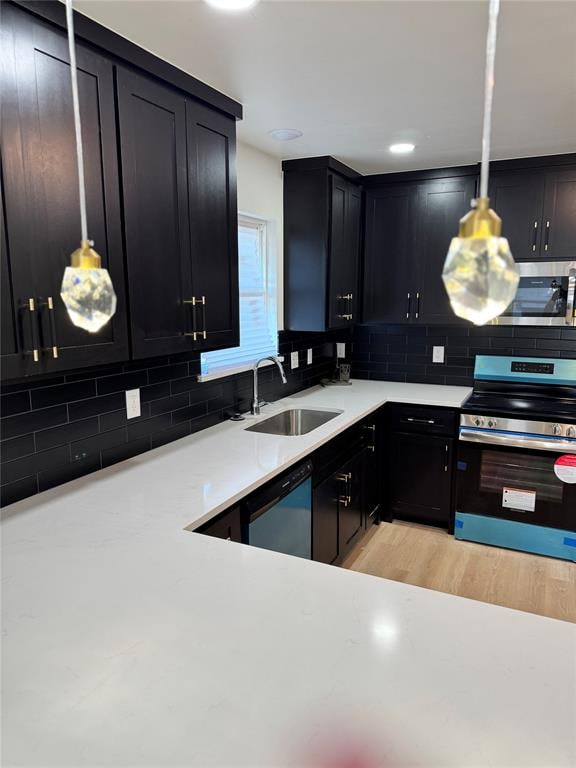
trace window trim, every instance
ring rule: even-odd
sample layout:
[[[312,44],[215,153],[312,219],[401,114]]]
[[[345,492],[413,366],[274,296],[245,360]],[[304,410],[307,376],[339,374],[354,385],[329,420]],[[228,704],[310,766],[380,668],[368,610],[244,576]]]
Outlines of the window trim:
[[[276,331],[278,335],[278,294],[277,271],[276,223],[274,219],[270,219],[244,212],[238,212],[238,230],[242,225],[261,228],[263,240],[262,246],[265,253],[265,274],[267,311],[273,310],[273,314],[276,324]],[[252,370],[257,359],[249,363],[245,363],[220,369],[206,373],[199,372],[197,379],[200,383],[225,378]],[[261,364],[262,367],[274,364],[270,361],[266,361]]]

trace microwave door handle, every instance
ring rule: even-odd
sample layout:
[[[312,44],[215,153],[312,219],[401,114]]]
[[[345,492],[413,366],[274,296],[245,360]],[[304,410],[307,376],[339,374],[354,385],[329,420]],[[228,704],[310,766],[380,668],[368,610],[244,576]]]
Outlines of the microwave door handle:
[[[461,429],[459,437],[460,441],[492,445],[523,448],[529,450],[538,450],[565,453],[576,454],[576,441],[560,440],[549,440],[545,438],[533,436],[510,435],[482,432],[477,430]]]
[[[568,281],[568,287],[566,305],[566,316],[565,320],[567,325],[575,325],[576,321],[575,315],[576,295],[576,269],[572,268],[569,270]]]

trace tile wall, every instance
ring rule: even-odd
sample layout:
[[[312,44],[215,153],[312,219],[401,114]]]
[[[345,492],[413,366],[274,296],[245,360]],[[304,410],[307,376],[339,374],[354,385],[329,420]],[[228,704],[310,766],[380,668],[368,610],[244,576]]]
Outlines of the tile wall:
[[[72,372],[56,378],[27,380],[3,385],[1,391],[0,451],[2,460],[1,475],[1,504],[5,505],[207,428],[227,418],[236,411],[247,411],[251,403],[252,377],[250,372],[210,382],[198,383],[199,354],[189,354]],[[280,354],[284,355],[288,384],[283,386],[276,367],[264,368],[260,375],[262,398],[271,401],[309,387],[332,374],[334,363],[334,341],[350,340],[349,332],[324,334],[281,332],[279,346]],[[142,416],[127,421],[125,409],[125,390],[140,388]],[[293,350],[299,352],[299,368],[290,371],[290,354]],[[306,364],[306,349],[313,348],[313,364]]]

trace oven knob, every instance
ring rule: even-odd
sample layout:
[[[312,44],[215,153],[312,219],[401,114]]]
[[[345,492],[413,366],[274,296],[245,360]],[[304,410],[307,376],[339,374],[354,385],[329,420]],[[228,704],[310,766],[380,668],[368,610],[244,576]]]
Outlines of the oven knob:
[[[557,436],[562,435],[562,431],[563,431],[562,425],[558,424],[554,424],[552,428],[552,431],[553,435]]]
[[[488,422],[488,427],[491,428],[495,428],[497,425],[497,421],[494,419],[489,419]]]
[[[572,438],[576,437],[576,427],[572,426],[569,426],[566,431],[566,437]]]
[[[476,417],[474,420],[474,422],[475,426],[480,427],[484,426],[484,418],[480,417]]]

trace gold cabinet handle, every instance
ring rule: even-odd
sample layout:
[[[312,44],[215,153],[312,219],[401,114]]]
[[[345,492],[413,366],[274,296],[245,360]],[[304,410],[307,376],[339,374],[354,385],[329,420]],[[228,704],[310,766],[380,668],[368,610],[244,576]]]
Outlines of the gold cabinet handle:
[[[197,331],[196,312],[196,298],[197,297],[193,296],[189,299],[184,299],[183,302],[186,305],[190,305],[192,308],[193,330],[192,332],[184,332],[183,336],[192,337],[193,341],[196,341],[198,333]]]
[[[46,300],[39,299],[38,304],[40,306],[47,309],[48,313],[48,319],[50,331],[50,343],[45,349],[51,353],[53,359],[57,359],[59,356],[59,350],[57,342],[56,326],[54,312],[54,304],[52,296],[48,296]]]
[[[23,306],[28,313],[30,325],[30,331],[32,342],[32,349],[31,353],[34,361],[37,364],[40,360],[39,333],[38,319],[36,301],[33,297],[29,297]]]

